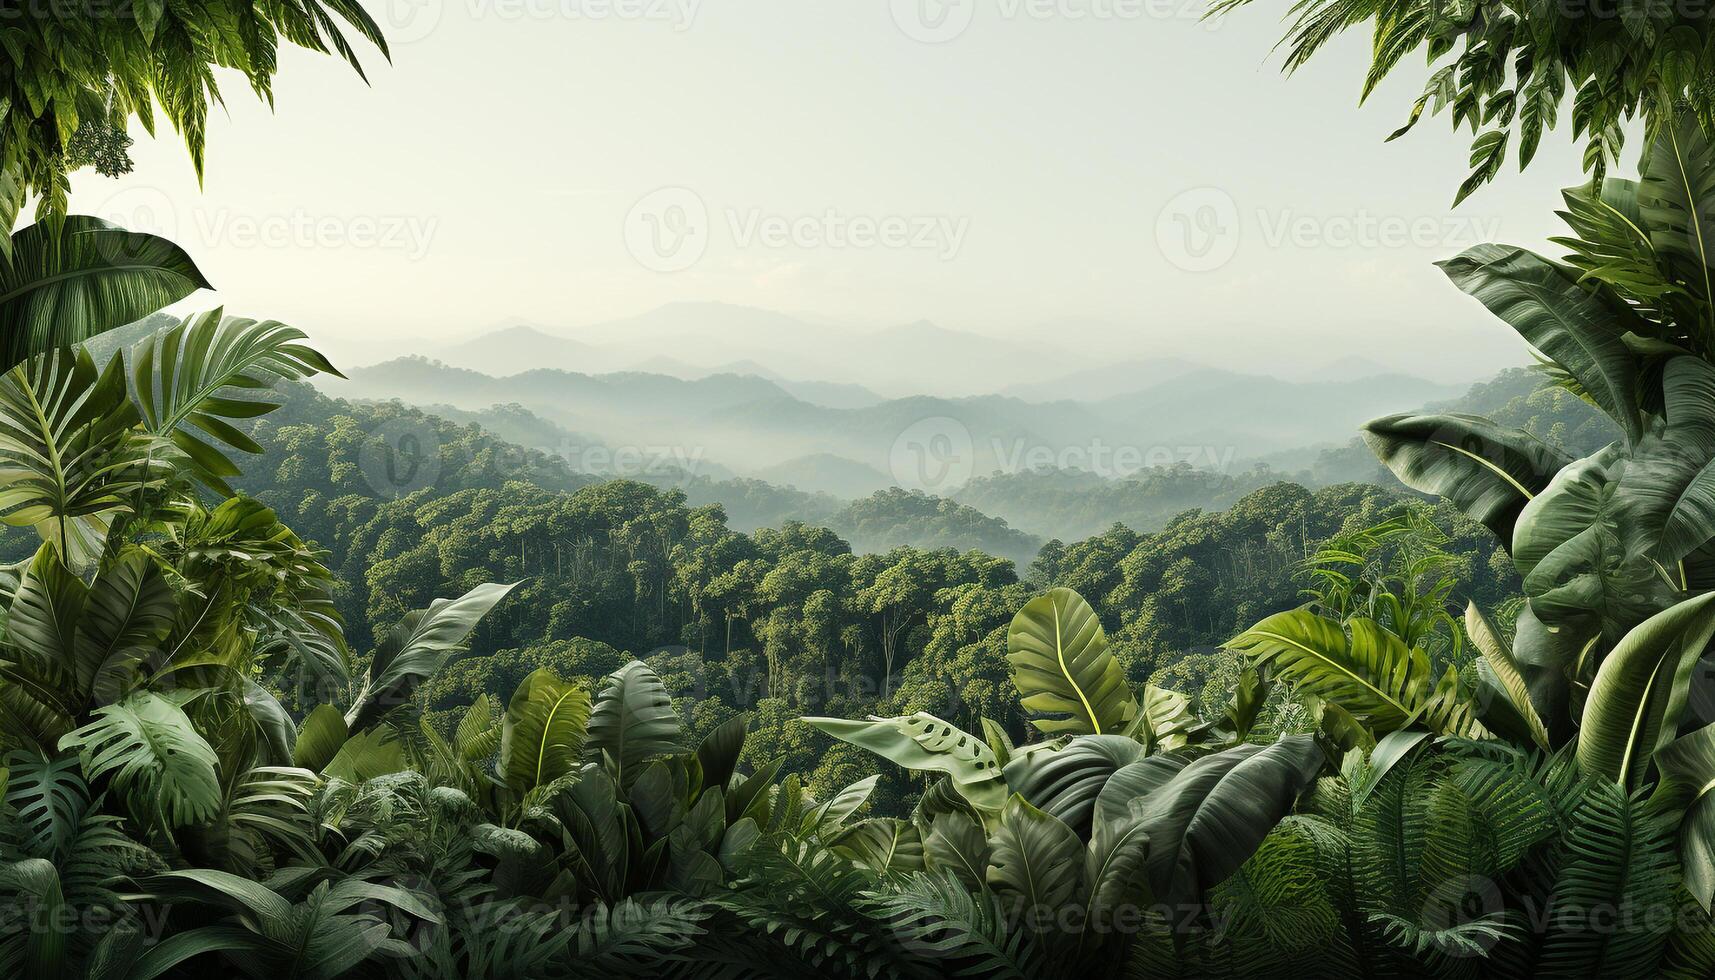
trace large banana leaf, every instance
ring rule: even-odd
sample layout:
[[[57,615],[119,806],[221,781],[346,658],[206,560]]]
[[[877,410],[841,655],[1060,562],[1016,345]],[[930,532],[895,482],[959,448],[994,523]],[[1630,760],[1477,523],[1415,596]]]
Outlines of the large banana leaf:
[[[107,331],[137,321],[209,284],[186,253],[173,243],[155,236],[127,231],[98,218],[72,214],[59,223],[41,221],[10,237],[10,259],[0,258],[0,365],[10,367],[55,348],[75,345]]]
[[[1588,775],[1606,777],[1628,788],[1644,779],[1653,754],[1673,738],[1688,698],[1691,678],[1698,661],[1715,634],[1715,593],[1707,593],[1676,605],[1638,625],[1617,644],[1599,667],[1585,704],[1576,750],[1579,767]]]
[[[166,469],[159,441],[133,431],[137,413],[127,397],[121,361],[115,357],[99,373],[88,352],[58,349],[19,365],[0,376],[0,520],[12,525],[34,527],[43,540],[58,548],[67,565],[82,575],[100,555],[113,518],[130,511],[135,494],[160,482]]]
[[[1100,934],[1125,927],[1117,918],[1147,902],[1149,893],[1146,868],[1151,842],[1140,806],[1118,818],[1096,821],[1086,853],[1082,887],[1085,895],[1084,928],[1086,933]]]
[[[808,717],[801,719],[821,731],[876,754],[910,770],[922,772],[940,772],[949,775],[960,794],[981,812],[998,813],[1009,795],[993,750],[982,740],[925,712],[912,715],[893,718],[872,717],[863,721],[824,717]]]
[[[1102,734],[1123,732],[1136,715],[1138,707],[1126,681],[1123,668],[1108,650],[1106,637],[1096,613],[1082,597],[1070,589],[1057,588],[1028,602],[1015,616],[1008,631],[1008,658],[1024,709],[1033,715],[1032,723],[1045,733]]]
[[[1514,522],[1525,504],[1548,485],[1554,474],[1572,459],[1525,432],[1500,426],[1484,418],[1458,414],[1429,415],[1401,414],[1378,419],[1365,426],[1364,439],[1370,448],[1401,482],[1414,489],[1446,498],[1463,512],[1492,530],[1507,548],[1511,546]]]
[[[543,667],[526,677],[511,697],[502,723],[500,747],[500,771],[507,784],[517,792],[523,793],[577,770],[591,708],[587,691],[580,685],[562,680],[549,668]]]
[[[1427,656],[1368,618],[1354,617],[1344,626],[1304,608],[1270,616],[1229,642],[1228,646],[1271,668],[1299,692],[1334,702],[1379,734],[1418,724],[1443,734],[1477,735],[1471,707],[1460,699],[1451,671],[1437,681]]]
[[[1084,847],[1077,834],[1063,822],[1032,806],[1021,797],[1014,795],[1006,804],[991,842],[992,847],[985,879],[1002,898],[1015,900],[1024,914],[1037,921],[1053,921],[1041,913],[1058,909],[1074,896],[1083,871]]]
[[[1618,302],[1606,301],[1581,286],[1576,275],[1533,253],[1516,247],[1487,244],[1474,247],[1438,265],[1459,288],[1475,298],[1572,377],[1593,402],[1617,422],[1632,444],[1642,435],[1637,361],[1624,339],[1626,333],[1647,333],[1635,314]]]
[[[619,783],[624,787],[640,773],[643,762],[655,756],[682,753],[680,718],[665,687],[654,671],[641,661],[633,660],[605,680],[590,716],[584,750],[588,759],[599,760],[605,755],[614,762]]]
[[[1098,797],[1111,777],[1123,767],[1145,757],[1144,746],[1132,738],[1118,735],[1092,735],[1076,737],[1057,751],[1022,754],[1003,767],[1004,779],[1010,790],[1034,806],[1059,819],[1086,837]]]
[[[1715,795],[1710,792],[1715,789],[1715,724],[1696,730],[1663,746],[1655,753],[1654,760],[1664,779],[1688,800],[1679,837],[1679,846],[1685,886],[1707,913],[1715,899]]]
[[[16,687],[16,691],[68,720],[85,709],[75,645],[90,589],[64,566],[54,549],[44,546],[38,550],[21,579],[6,619],[5,638],[17,663],[0,666],[0,675]]]
[[[157,816],[173,827],[210,820],[220,806],[221,796],[216,753],[173,700],[142,690],[119,703],[97,709],[95,720],[61,739],[61,750],[78,750],[85,773],[92,780],[111,773],[116,786],[131,798],[133,815],[145,819]]]
[[[345,718],[353,734],[371,726],[389,711],[410,701],[418,686],[442,666],[448,656],[463,644],[480,620],[517,585],[488,583],[476,587],[457,599],[436,599],[427,610],[414,610],[377,646],[361,691]]]
[[[232,494],[223,479],[241,475],[220,445],[258,455],[263,449],[228,420],[255,418],[278,407],[277,403],[261,399],[233,397],[242,391],[266,391],[282,380],[299,380],[322,372],[344,377],[320,354],[304,343],[304,332],[277,322],[224,317],[218,308],[192,316],[140,342],[132,351],[133,382],[144,425],[152,433],[170,439],[190,459],[197,475],[223,493]],[[197,430],[214,445],[192,433]]]
[[[1300,793],[1317,777],[1325,758],[1310,735],[1293,735],[1269,745],[1246,744],[1195,760],[1144,800],[1133,805],[1150,842],[1146,868],[1153,900],[1176,910],[1186,909],[1239,868],[1280,820],[1290,812]]]

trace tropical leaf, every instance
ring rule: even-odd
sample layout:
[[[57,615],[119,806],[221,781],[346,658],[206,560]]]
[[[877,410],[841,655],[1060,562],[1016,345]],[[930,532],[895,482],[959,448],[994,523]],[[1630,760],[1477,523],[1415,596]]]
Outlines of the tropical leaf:
[[[1268,746],[1245,744],[1195,760],[1142,801],[1133,805],[1150,844],[1146,867],[1153,899],[1178,910],[1197,902],[1247,860],[1271,830],[1292,808],[1301,792],[1315,779],[1325,759],[1310,735],[1287,736]]]
[[[162,482],[166,467],[160,442],[132,430],[138,416],[126,396],[122,366],[117,356],[99,373],[87,351],[58,349],[16,366],[0,377],[0,520],[15,526],[34,527],[43,540],[55,546],[68,566],[80,574],[92,566],[104,547],[108,530],[115,517],[131,512],[135,495]]]
[[[1660,127],[1638,183],[1636,197],[1639,216],[1648,231],[1650,245],[1672,265],[1672,280],[1682,284],[1699,299],[1704,321],[1680,324],[1689,334],[1701,335],[1705,344],[1715,342],[1715,322],[1710,321],[1715,302],[1715,153],[1694,113],[1685,112]]]
[[[1527,433],[1503,427],[1481,417],[1456,414],[1429,415],[1403,414],[1380,418],[1365,425],[1364,438],[1369,447],[1400,481],[1416,490],[1446,498],[1462,512],[1489,528],[1510,549],[1514,524],[1523,505],[1546,488],[1556,472],[1572,459]]]
[[[696,755],[703,788],[726,788],[735,770],[746,739],[746,735],[751,718],[749,712],[741,712],[717,726],[706,735],[697,748]]]
[[[322,704],[317,706],[306,716],[297,733],[292,756],[293,765],[314,772],[322,772],[334,758],[349,737],[349,731],[339,710],[331,704]]]
[[[104,565],[88,592],[73,640],[73,655],[80,691],[110,702],[122,696],[136,665],[148,663],[157,654],[175,622],[178,605],[175,593],[155,562],[140,549],[128,549]]]
[[[863,807],[870,797],[879,781],[879,775],[872,775],[846,786],[827,800],[805,814],[802,823],[801,832],[815,834],[824,838],[843,828],[854,814]]]
[[[605,679],[590,716],[584,754],[591,759],[600,759],[604,754],[613,761],[619,782],[624,786],[637,775],[643,762],[655,756],[677,754],[683,751],[680,718],[665,687],[656,673],[641,661],[633,660]]]
[[[64,854],[74,837],[90,805],[89,789],[81,774],[78,757],[70,755],[53,758],[38,752],[15,750],[4,756],[8,775],[4,795],[5,804],[21,821],[24,832],[23,849],[31,856],[52,859]]]
[[[61,739],[61,750],[78,750],[85,774],[93,780],[111,772],[116,786],[133,800],[133,811],[160,818],[169,828],[208,820],[220,806],[221,792],[217,774],[218,757],[176,702],[143,690],[130,695],[125,701],[97,709],[94,721]]]
[[[969,889],[979,891],[985,888],[991,850],[983,825],[976,817],[960,810],[935,815],[924,838],[925,863],[931,869],[953,875]]]
[[[1149,683],[1145,685],[1139,716],[1138,733],[1153,750],[1171,751],[1186,747],[1191,731],[1198,725],[1198,719],[1192,708],[1191,699],[1184,694]]]
[[[1126,682],[1123,668],[1108,650],[1106,636],[1092,607],[1071,589],[1057,588],[1028,602],[1015,616],[1007,633],[1008,659],[1023,708],[1034,716],[1031,723],[1048,734],[1121,734],[1137,714],[1138,707]]]
[[[916,826],[907,820],[877,817],[861,821],[852,825],[842,834],[828,843],[835,852],[879,874],[901,874],[924,871],[925,867],[924,844]]]
[[[514,791],[523,793],[574,772],[579,768],[581,751],[591,711],[588,693],[582,686],[561,680],[550,668],[543,667],[528,675],[512,695],[502,722],[499,763],[501,775]]]
[[[1059,750],[1021,754],[1001,770],[1010,790],[1034,806],[1064,822],[1083,836],[1087,836],[1098,797],[1110,778],[1123,767],[1145,757],[1145,747],[1134,739],[1118,735],[1077,736]]]
[[[1635,315],[1621,304],[1605,302],[1578,284],[1577,278],[1555,264],[1524,249],[1495,245],[1478,245],[1439,265],[1455,284],[1483,304],[1572,377],[1589,397],[1620,426],[1630,443],[1636,443],[1643,431],[1636,359],[1623,339],[1626,333],[1642,333]]]
[[[913,715],[891,718],[872,717],[865,721],[820,717],[805,717],[803,721],[834,737],[874,753],[912,771],[946,773],[961,795],[980,811],[997,813],[1006,802],[1007,790],[993,752],[985,742],[929,714],[920,712]]]
[[[1035,912],[1039,922],[1042,910],[1057,910],[1071,899],[1077,889],[1083,869],[1084,847],[1076,833],[1063,822],[1032,806],[1021,797],[1014,795],[1006,804],[991,842],[992,850],[985,880],[1004,898],[1013,898],[1028,912]]]
[[[188,457],[199,477],[230,497],[232,491],[223,481],[241,473],[222,451],[221,445],[258,455],[263,449],[229,421],[253,418],[273,410],[278,404],[257,398],[234,398],[239,392],[272,389],[280,380],[300,380],[322,372],[343,377],[323,356],[304,343],[305,333],[275,321],[226,318],[219,307],[190,317],[140,342],[132,351],[134,393],[147,431],[170,440]]]
[[[210,284],[183,250],[163,238],[125,230],[95,217],[71,215],[58,222],[38,222],[10,236],[10,258],[0,262],[0,364],[10,367],[51,350],[79,344],[109,330],[138,321]]]
[[[1532,694],[1520,668],[1495,628],[1475,602],[1468,604],[1465,620],[1466,633],[1480,654],[1487,673],[1481,676],[1492,679],[1491,692],[1496,701],[1490,708],[1504,704],[1516,718],[1527,737],[1541,749],[1551,749],[1549,735],[1533,703]],[[1485,724],[1493,730],[1496,726],[1487,722],[1490,715],[1485,715]]]
[[[1706,913],[1715,898],[1715,797],[1710,794],[1715,788],[1715,724],[1698,729],[1663,746],[1655,753],[1654,760],[1665,781],[1677,787],[1689,801],[1679,833],[1679,848],[1685,887]]]
[[[1687,701],[1692,672],[1715,632],[1715,593],[1707,593],[1680,603],[1644,621],[1627,634],[1601,663],[1586,700],[1576,748],[1579,765],[1586,774],[1604,777],[1626,787],[1634,786],[1646,776],[1653,753],[1672,740]]]
[[[1345,626],[1304,608],[1270,616],[1226,644],[1269,668],[1301,693],[1332,701],[1381,735],[1416,723],[1445,734],[1475,734],[1471,708],[1460,699],[1450,674],[1436,681],[1426,653],[1408,647],[1397,636],[1366,617],[1353,617]]]
[[[345,717],[348,728],[354,733],[372,726],[390,711],[410,701],[418,686],[436,671],[455,650],[459,649],[482,618],[518,584],[484,584],[476,587],[457,599],[436,599],[427,610],[410,611],[377,647],[361,690]]]

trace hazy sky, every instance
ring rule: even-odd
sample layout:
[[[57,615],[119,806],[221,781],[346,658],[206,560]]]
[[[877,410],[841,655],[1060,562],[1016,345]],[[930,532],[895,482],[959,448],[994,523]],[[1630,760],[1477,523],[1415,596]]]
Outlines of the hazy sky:
[[[74,181],[74,207],[168,232],[194,253],[232,310],[290,321],[354,362],[431,347],[516,316],[554,329],[628,315],[674,300],[718,300],[874,327],[926,317],[948,327],[1087,346],[1093,364],[1135,352],[1184,353],[1242,368],[1296,368],[1351,352],[1437,376],[1468,376],[1523,359],[1520,343],[1449,285],[1431,263],[1485,239],[1536,246],[1556,229],[1557,188],[1580,181],[1576,150],[1562,129],[1549,137],[1528,174],[1514,168],[1455,212],[1448,207],[1465,168],[1469,137],[1435,118],[1407,138],[1385,145],[1427,74],[1414,58],[1360,110],[1356,106],[1368,34],[1352,33],[1296,78],[1282,77],[1274,47],[1285,2],[1265,2],[1211,27],[1189,0],[365,0],[396,41],[392,66],[369,51],[370,87],[335,60],[294,50],[283,55],[273,114],[236,82],[210,126],[207,181],[200,191],[176,138],[135,146],[137,172],[115,183],[89,173]]]

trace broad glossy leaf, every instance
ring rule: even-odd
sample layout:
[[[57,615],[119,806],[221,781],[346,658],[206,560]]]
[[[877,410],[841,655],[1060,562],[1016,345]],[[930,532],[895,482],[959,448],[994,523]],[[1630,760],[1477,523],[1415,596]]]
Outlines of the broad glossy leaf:
[[[872,717],[864,721],[822,717],[807,717],[802,720],[823,732],[881,756],[912,771],[946,773],[960,792],[979,811],[998,812],[1006,800],[1007,791],[993,752],[985,742],[929,714],[921,713],[894,718]]]
[[[1680,833],[1680,853],[1684,871],[1684,885],[1707,913],[1715,897],[1715,795],[1710,792],[1715,789],[1715,724],[1695,730],[1663,746],[1655,753],[1654,760],[1664,779],[1678,787],[1688,800]]]
[[[1076,833],[1061,821],[1032,806],[1021,797],[1014,795],[1006,804],[991,842],[992,847],[986,881],[1003,897],[1019,901],[1024,912],[1058,909],[1072,898],[1077,889],[1083,869],[1084,847]]]
[[[89,788],[82,776],[78,758],[74,754],[51,758],[38,752],[14,750],[4,757],[8,775],[4,797],[6,803],[17,816],[25,835],[22,843],[29,855],[53,859],[65,853],[65,849],[75,838],[78,827],[90,805]]]
[[[562,680],[549,668],[543,667],[528,675],[511,697],[503,720],[500,741],[500,771],[507,784],[516,792],[525,793],[579,769],[586,726],[592,714],[588,692],[579,684]]]
[[[1491,696],[1500,700],[1520,722],[1528,738],[1541,749],[1551,749],[1549,735],[1533,704],[1530,689],[1518,664],[1492,624],[1477,605],[1473,602],[1468,604],[1465,620],[1466,633],[1478,651],[1492,681]]]
[[[1715,148],[1710,145],[1694,112],[1681,112],[1661,127],[1638,182],[1636,195],[1639,214],[1656,251],[1670,261],[1674,278],[1701,300],[1705,317],[1710,315],[1709,306],[1715,298],[1715,205]],[[1684,324],[1687,329],[1695,330],[1698,324]]]
[[[1181,755],[1165,754],[1141,759],[1121,767],[1106,780],[1097,798],[1094,819],[1095,823],[1109,823],[1124,820],[1135,802],[1144,800],[1179,774],[1191,760]]]
[[[657,674],[643,662],[635,659],[604,680],[590,717],[585,752],[587,758],[594,760],[607,756],[616,765],[621,785],[627,785],[648,758],[683,753],[681,722],[670,696]]]
[[[702,786],[725,788],[731,779],[744,745],[751,716],[748,712],[742,712],[717,726],[707,734],[697,748],[696,754],[698,765],[702,775]]]
[[[1606,302],[1580,286],[1575,275],[1526,249],[1498,245],[1478,245],[1439,265],[1456,285],[1479,301],[1575,379],[1592,400],[1620,425],[1632,443],[1642,435],[1637,361],[1623,340],[1625,333],[1641,333],[1635,315],[1618,303]]]
[[[1715,633],[1715,593],[1707,593],[1678,604],[1644,621],[1627,634],[1602,661],[1586,700],[1576,748],[1580,769],[1588,775],[1606,777],[1627,788],[1645,778],[1652,755],[1675,736],[1687,699],[1693,669]]]
[[[38,222],[10,236],[11,260],[0,262],[0,363],[8,367],[54,348],[73,346],[115,328],[135,322],[210,285],[183,249],[157,236],[128,231],[93,216],[70,215],[57,230],[52,222]]]
[[[123,694],[136,665],[151,662],[174,625],[178,598],[154,561],[141,550],[131,548],[106,564],[90,588],[74,638],[74,655],[80,688],[102,700],[114,700]]]
[[[1014,618],[1008,632],[1008,658],[1023,708],[1033,716],[1032,723],[1047,734],[1118,734],[1124,732],[1139,710],[1126,681],[1123,668],[1108,650],[1106,636],[1092,607],[1071,589],[1057,588],[1028,602]]]
[[[1433,415],[1399,414],[1378,419],[1365,426],[1364,439],[1373,452],[1408,487],[1448,499],[1454,506],[1495,533],[1508,548],[1512,543],[1514,521],[1525,504],[1546,487],[1557,471],[1572,459],[1525,432],[1500,426],[1482,417],[1455,414]]]
[[[1123,767],[1144,758],[1145,747],[1132,738],[1118,735],[1078,736],[1056,751],[1021,755],[1004,767],[1003,776],[1009,789],[1034,806],[1061,820],[1083,836],[1087,835],[1097,798],[1110,778]]]
[[[876,817],[855,823],[830,844],[834,851],[861,865],[881,874],[903,874],[925,870],[924,843],[915,825],[903,819]]]
[[[350,736],[343,716],[334,705],[324,703],[314,708],[305,718],[298,731],[293,750],[293,765],[315,772],[323,772]]]
[[[418,686],[442,666],[448,656],[461,647],[476,626],[518,583],[479,585],[457,599],[436,599],[427,610],[413,611],[377,646],[361,691],[345,718],[350,731],[357,732],[373,725],[389,711],[410,701]]]
[[[951,873],[970,890],[979,891],[985,886],[991,851],[983,824],[976,817],[964,812],[954,811],[935,815],[924,838],[925,862],[929,868]]]
[[[1245,744],[1196,760],[1140,803],[1141,830],[1149,836],[1148,877],[1153,899],[1172,908],[1189,907],[1243,864],[1275,825],[1290,812],[1300,793],[1316,778],[1324,760],[1311,735],[1287,736],[1268,746]]]
[[[879,781],[879,775],[871,775],[844,787],[824,803],[805,814],[802,827],[804,832],[825,836],[845,826],[847,822],[868,800]]]

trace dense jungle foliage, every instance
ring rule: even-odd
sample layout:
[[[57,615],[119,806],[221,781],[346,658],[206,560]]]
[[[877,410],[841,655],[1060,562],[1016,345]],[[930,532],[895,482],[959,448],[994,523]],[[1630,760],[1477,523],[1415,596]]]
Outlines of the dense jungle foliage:
[[[1372,483],[1222,485],[1231,502],[1043,543],[1028,566],[974,548],[864,548],[813,522],[735,530],[721,504],[651,483],[593,479],[482,430],[394,404],[336,404],[300,384],[337,371],[298,328],[210,311],[150,318],[209,283],[175,244],[67,211],[65,174],[84,165],[124,172],[124,126],[162,109],[199,160],[215,65],[236,68],[266,98],[280,41],[354,57],[334,17],[379,46],[375,24],[353,3],[184,5],[137,3],[121,18],[46,6],[0,26],[0,202],[9,230],[33,192],[38,216],[0,247],[0,519],[29,539],[0,581],[0,973],[36,977],[1069,976],[1715,976],[1715,323],[1715,194],[1706,21],[1666,7],[1607,14],[1532,6],[1299,5],[1293,65],[1347,25],[1378,22],[1371,85],[1413,49],[1456,55],[1421,103],[1485,125],[1463,195],[1491,177],[1516,119],[1525,162],[1568,91],[1596,181],[1567,191],[1562,259],[1486,244],[1442,263],[1447,276],[1543,355],[1535,379],[1506,374],[1459,405],[1371,422],[1363,443],[1415,495]],[[921,495],[879,494],[850,515],[863,535],[907,521],[966,535],[982,513]],[[1634,180],[1608,175],[1621,118],[1642,116],[1649,145]],[[1158,500],[1202,476],[1150,473]],[[1334,449],[1318,465],[1350,473],[1351,454]],[[395,455],[405,432],[433,451]]]

